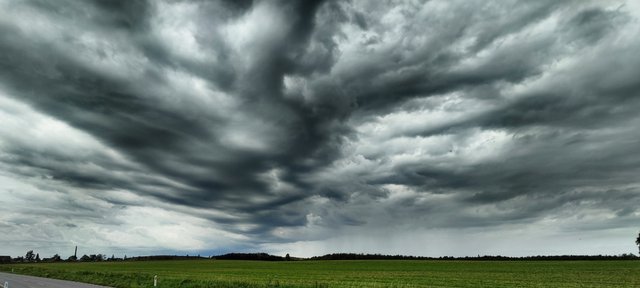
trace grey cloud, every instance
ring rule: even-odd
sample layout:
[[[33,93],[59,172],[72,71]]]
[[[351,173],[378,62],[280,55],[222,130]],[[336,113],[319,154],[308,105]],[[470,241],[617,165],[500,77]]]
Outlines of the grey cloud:
[[[14,56],[3,61],[5,83],[23,101],[29,102],[39,109],[92,135],[130,157],[150,173],[157,173],[193,188],[184,190],[174,186],[174,194],[156,193],[139,179],[116,180],[108,176],[101,177],[78,167],[65,168],[65,164],[54,161],[48,155],[46,163],[33,157],[17,157],[13,164],[44,168],[57,180],[87,187],[102,188],[114,187],[140,191],[178,204],[211,207],[219,203],[240,209],[235,194],[239,194],[250,203],[250,195],[268,191],[267,184],[255,177],[272,167],[295,165],[296,159],[313,151],[321,134],[315,131],[319,125],[303,119],[300,127],[284,117],[305,118],[305,108],[279,100],[279,79],[291,64],[290,54],[302,48],[313,25],[313,15],[318,3],[288,3],[283,12],[293,16],[295,22],[283,41],[270,49],[258,62],[264,67],[255,69],[246,75],[236,75],[253,84],[250,90],[245,84],[224,92],[245,99],[237,113],[266,120],[270,126],[284,125],[284,129],[296,129],[292,139],[282,139],[290,149],[289,154],[276,151],[252,152],[222,144],[215,127],[236,125],[223,116],[203,114],[199,120],[144,100],[149,98],[136,85],[157,85],[166,78],[158,65],[146,67],[153,76],[143,76],[142,80],[148,83],[129,83],[106,76],[100,71],[93,71],[73,58],[74,49],[84,49],[71,38],[71,45],[59,44],[51,51],[45,41],[25,34],[15,27],[5,26],[3,50]],[[180,69],[194,68],[198,76],[198,64],[188,65],[174,61],[163,46],[145,39],[140,42],[137,38],[150,29],[142,27],[142,32],[129,26],[147,22],[129,23],[128,11],[138,10],[128,5],[143,5],[139,2],[132,4],[100,5],[95,13],[106,10],[104,18],[108,20],[91,22],[76,11],[55,11],[48,16],[57,21],[61,16],[75,18],[80,22],[85,21],[99,33],[111,26],[125,27],[125,33],[144,55],[161,64]],[[296,195],[270,201],[279,205],[301,198]],[[96,159],[90,159],[104,169],[114,169],[113,164]],[[262,98],[274,100],[256,108],[251,103]],[[62,30],[60,37],[75,37]],[[269,222],[278,213],[272,213],[264,221]],[[248,135],[256,133],[255,128],[249,128]],[[32,46],[31,50],[21,49],[26,45]],[[251,205],[247,209],[255,209],[260,206]],[[249,138],[243,141],[263,141]],[[22,155],[21,151],[12,151],[16,155]],[[265,211],[271,211],[270,207],[264,207]],[[115,37],[109,32],[106,37]],[[20,92],[29,89],[29,94]],[[285,178],[289,172],[284,169]]]

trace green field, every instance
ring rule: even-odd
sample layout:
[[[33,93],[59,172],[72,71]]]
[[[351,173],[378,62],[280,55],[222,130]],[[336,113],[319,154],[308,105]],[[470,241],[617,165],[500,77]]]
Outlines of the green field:
[[[174,261],[75,263],[49,263],[0,265],[0,271],[13,271],[17,273],[80,281],[117,287],[152,287],[153,275],[158,275],[158,287],[640,287],[640,261],[440,261],[386,260],[261,262],[257,261],[209,260],[180,260]]]

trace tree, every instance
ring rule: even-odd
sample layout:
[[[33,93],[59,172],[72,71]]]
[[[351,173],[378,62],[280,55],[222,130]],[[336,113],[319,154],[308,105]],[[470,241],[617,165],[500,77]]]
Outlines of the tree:
[[[85,261],[83,262],[91,261],[91,260],[90,256],[89,256],[85,254],[86,255],[83,255],[80,259],[80,261]]]
[[[287,261],[288,261],[292,260],[290,259],[290,255],[287,253],[285,257],[286,262]]]
[[[638,235],[638,236],[635,242],[636,244],[637,246],[638,244],[639,250],[640,253],[640,231]]]
[[[56,262],[61,261],[61,257],[57,254],[55,254],[51,259],[51,261]]]
[[[39,254],[40,253],[37,253],[35,259],[36,262],[40,262],[41,260]]]
[[[35,260],[35,256],[33,252],[33,250],[29,250],[26,254],[25,256],[25,260],[28,262],[33,262],[31,261]]]

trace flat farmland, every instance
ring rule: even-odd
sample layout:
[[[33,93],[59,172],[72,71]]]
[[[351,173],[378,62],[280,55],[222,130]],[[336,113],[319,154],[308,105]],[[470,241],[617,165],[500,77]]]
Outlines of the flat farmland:
[[[381,260],[299,261],[277,262],[219,260],[179,260],[175,261],[144,261],[77,263],[52,263],[0,265],[0,271],[10,272],[85,282],[116,287],[153,287],[153,275],[158,275],[158,287],[640,287],[640,261],[471,261]]]

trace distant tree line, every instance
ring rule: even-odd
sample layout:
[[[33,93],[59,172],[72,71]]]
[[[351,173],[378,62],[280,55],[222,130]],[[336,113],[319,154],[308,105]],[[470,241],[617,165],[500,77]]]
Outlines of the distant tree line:
[[[192,256],[186,255],[187,256],[171,255],[153,255],[149,256],[144,256],[132,257],[125,260],[132,261],[148,261],[169,260],[192,260],[203,259],[207,259],[207,257],[201,257],[200,255],[196,256]]]
[[[497,255],[488,255],[473,257],[455,257],[451,256],[435,257],[410,256],[402,255],[363,254],[349,253],[340,253],[328,254],[321,256],[316,256],[309,258],[296,258],[292,257],[288,254],[284,257],[262,253],[229,253],[227,254],[209,257],[210,259],[223,260],[245,260],[268,261],[312,260],[463,260],[470,261],[477,260],[481,261],[540,260],[636,260],[640,258],[634,254],[628,253],[617,255],[560,255],[548,256],[544,255],[520,257],[513,257]],[[197,256],[158,255],[152,256],[141,256],[129,258],[125,255],[124,258],[117,258],[113,255],[108,258],[102,254],[83,255],[78,259],[75,255],[69,256],[65,261],[57,253],[49,258],[40,258],[40,254],[30,250],[23,256],[12,258],[9,256],[0,256],[0,264],[5,263],[27,263],[50,262],[90,262],[113,261],[140,261],[163,260],[183,260],[206,259],[205,257]],[[640,251],[640,232],[635,241]]]
[[[289,256],[289,253],[284,257],[262,253],[232,253],[221,255],[208,257],[183,255],[157,255],[129,257],[125,255],[124,258],[116,258],[115,256],[107,257],[102,254],[98,254],[84,255],[78,258],[76,256],[72,255],[65,259],[56,254],[50,258],[40,258],[39,254],[34,254],[32,250],[24,256],[13,258],[6,256],[0,256],[0,263],[26,263],[49,262],[91,262],[114,261],[150,261],[173,260],[190,260],[207,259],[230,260],[244,260],[267,261],[289,261],[293,259],[299,260],[302,258],[294,258]]]
[[[84,255],[79,258],[73,255],[68,257],[67,259],[63,259],[58,253],[49,258],[40,258],[39,252],[35,254],[33,250],[29,250],[24,256],[20,256],[13,258],[6,256],[0,256],[0,263],[27,263],[50,262],[89,262],[112,261],[121,261],[127,258],[116,258],[113,254],[110,258],[103,254],[96,254]]]
[[[640,257],[633,254],[609,255],[555,255],[551,256],[541,255],[537,256],[515,257],[496,255],[489,255],[469,257],[470,256],[460,257],[447,256],[437,257],[430,257],[399,255],[342,253],[329,254],[307,258],[290,257],[288,253],[285,257],[261,253],[230,253],[222,255],[207,257],[196,256],[160,255],[145,256],[117,258],[113,255],[107,258],[102,254],[83,255],[77,260],[73,255],[64,260],[57,254],[49,258],[40,258],[39,254],[29,251],[23,256],[17,257],[13,259],[7,256],[0,256],[0,263],[27,263],[50,262],[91,262],[114,261],[149,261],[172,260],[193,260],[202,259],[225,260],[280,261],[303,260],[453,260],[476,261],[515,261],[524,260],[528,261],[569,260],[636,260],[640,259]]]
[[[473,260],[488,261],[529,260],[635,260],[640,258],[634,254],[608,255],[560,255],[548,256],[544,255],[520,257],[513,257],[497,255],[493,255],[456,257],[451,256],[431,257],[396,255],[368,254],[345,253],[338,253],[334,254],[329,254],[321,256],[315,256],[308,259],[311,260]]]
[[[269,254],[265,253],[231,253],[227,254],[210,257],[213,259],[222,260],[246,260],[267,261],[287,261],[287,257],[283,257]]]

